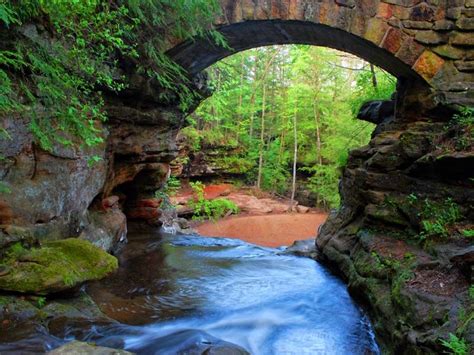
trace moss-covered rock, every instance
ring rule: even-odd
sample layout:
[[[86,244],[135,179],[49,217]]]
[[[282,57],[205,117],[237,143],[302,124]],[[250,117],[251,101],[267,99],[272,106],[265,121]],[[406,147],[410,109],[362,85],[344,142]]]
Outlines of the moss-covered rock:
[[[117,259],[85,240],[71,238],[63,240],[44,243],[40,248],[25,249],[19,244],[13,245],[3,263],[5,269],[9,271],[0,276],[0,290],[43,295],[70,289],[86,281],[100,279],[112,272],[118,267]]]

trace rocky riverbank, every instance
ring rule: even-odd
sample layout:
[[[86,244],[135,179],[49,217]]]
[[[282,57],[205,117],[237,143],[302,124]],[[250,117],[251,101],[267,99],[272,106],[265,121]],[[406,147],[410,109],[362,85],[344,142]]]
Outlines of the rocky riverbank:
[[[205,199],[210,200],[218,198],[224,198],[234,203],[239,209],[239,214],[252,215],[279,214],[290,212],[298,213],[319,212],[318,209],[312,208],[299,204],[298,201],[292,201],[287,198],[276,196],[253,187],[237,187],[231,184],[225,183],[216,183],[205,185],[203,191]],[[170,199],[170,202],[176,207],[178,215],[184,216],[188,216],[192,215],[193,211],[188,202],[195,198],[191,188],[186,186]]]

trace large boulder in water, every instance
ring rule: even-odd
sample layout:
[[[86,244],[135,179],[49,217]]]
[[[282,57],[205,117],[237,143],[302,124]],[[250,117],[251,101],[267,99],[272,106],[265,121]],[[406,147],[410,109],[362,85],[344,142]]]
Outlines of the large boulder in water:
[[[287,247],[283,252],[283,254],[290,254],[298,256],[307,257],[317,260],[320,256],[319,251],[316,246],[315,241],[315,237],[310,239],[302,240],[298,240],[294,242],[291,246]]]
[[[43,295],[67,290],[75,287],[86,281],[100,279],[117,269],[118,263],[116,258],[87,241],[74,238],[44,243],[41,247],[27,249],[20,243],[13,244],[7,251],[0,267],[0,290]]]
[[[187,330],[184,330],[161,337],[151,340],[151,344],[135,350],[139,353],[154,354],[154,355],[165,354],[178,354],[201,355],[247,355],[250,353],[238,345],[217,338],[203,331],[191,329]]]
[[[47,353],[49,355],[73,355],[84,354],[97,355],[130,355],[134,354],[127,351],[98,346],[84,342],[77,341],[73,341],[62,346]]]

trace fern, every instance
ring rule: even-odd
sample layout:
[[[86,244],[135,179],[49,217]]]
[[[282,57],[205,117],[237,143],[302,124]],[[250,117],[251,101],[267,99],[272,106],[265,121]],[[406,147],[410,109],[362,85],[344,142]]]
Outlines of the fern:
[[[5,4],[0,3],[0,21],[1,21],[8,27],[12,24],[18,24],[20,23],[15,13],[10,7]]]

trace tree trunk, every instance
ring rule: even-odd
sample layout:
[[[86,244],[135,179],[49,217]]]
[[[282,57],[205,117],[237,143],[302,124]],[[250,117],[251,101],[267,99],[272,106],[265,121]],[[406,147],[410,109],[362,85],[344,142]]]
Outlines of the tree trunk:
[[[282,161],[282,157],[284,152],[285,146],[284,142],[285,136],[285,130],[282,130],[281,134],[280,135],[280,142],[279,155],[278,162],[280,165]]]
[[[251,100],[250,109],[251,111],[250,122],[249,137],[252,138],[253,138],[253,133],[254,117],[255,99],[255,95],[252,95]]]
[[[261,182],[263,165],[263,161],[264,139],[265,121],[266,91],[266,86],[264,82],[263,86],[262,97],[262,104],[261,125],[260,139],[259,154],[258,176],[257,179],[257,188],[261,189]]]
[[[292,206],[294,205],[294,201],[296,189],[296,175],[298,146],[297,131],[297,121],[296,106],[295,104],[295,109],[293,117],[293,124],[294,142],[294,146],[293,167],[293,176],[292,185],[291,202]]]
[[[220,118],[219,108],[220,107],[216,106],[215,115],[216,115],[215,123],[215,127],[217,130],[220,125],[221,117]],[[220,93],[221,87],[221,72],[222,71],[218,70],[217,81],[217,85],[216,87],[217,93]],[[224,129],[224,137],[226,133]]]
[[[255,79],[254,87],[250,101],[251,101],[251,109],[250,126],[249,135],[251,139],[253,136],[253,130],[254,112],[253,112],[256,94],[259,84],[262,83],[265,85],[265,80],[271,65],[273,61],[278,53],[278,51],[275,51],[275,52],[271,58],[266,62],[264,70],[261,77],[257,80],[257,76]]]
[[[240,121],[241,120],[243,120],[242,108],[243,98],[243,92],[244,72],[244,59],[245,59],[244,55],[241,54],[242,59],[241,60],[241,65],[240,69],[241,71],[240,82],[239,101],[239,108],[238,113]]]
[[[314,106],[313,104],[313,108],[316,126],[317,149],[317,157],[319,165],[322,165],[321,143],[320,124],[320,110],[317,109],[315,104]]]
[[[370,64],[370,69],[372,76],[372,83],[374,88],[377,93],[378,91],[378,85],[376,76],[375,69],[373,64]]]

